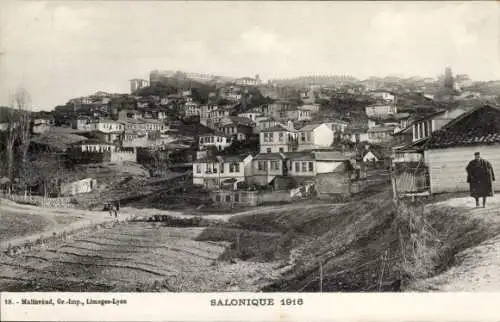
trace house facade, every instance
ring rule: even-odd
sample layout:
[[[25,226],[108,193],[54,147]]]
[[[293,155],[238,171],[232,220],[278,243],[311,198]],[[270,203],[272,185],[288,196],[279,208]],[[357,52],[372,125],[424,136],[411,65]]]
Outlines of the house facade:
[[[237,191],[238,183],[248,182],[251,176],[252,158],[252,154],[247,155],[237,156],[222,156],[202,158],[194,161],[193,164],[193,184],[196,185],[202,186],[208,189],[219,189],[225,186]]]
[[[260,153],[280,153],[296,151],[298,146],[297,141],[297,132],[290,129],[282,125],[279,125],[263,130],[259,133]]]
[[[217,125],[217,131],[236,138],[236,140],[242,141],[247,139],[253,132],[253,127],[249,125],[241,123],[237,121],[231,121]]]
[[[370,96],[376,99],[389,102],[393,102],[395,100],[395,96],[392,92],[383,90],[375,90],[371,92],[370,91]]]
[[[124,127],[126,131],[131,132],[137,131],[142,132],[152,132],[157,131],[161,133],[167,131],[169,127],[162,120],[152,119],[147,119],[129,119],[122,121]]]
[[[385,143],[389,142],[393,140],[393,134],[395,133],[396,127],[390,126],[377,126],[379,127],[375,127],[368,129],[367,133],[368,135],[368,142],[373,143]]]
[[[259,185],[261,186],[269,184],[272,180],[278,177],[286,176],[288,174],[285,160],[287,159],[283,153],[260,153],[254,157],[252,161],[251,182],[253,184]]]
[[[452,120],[466,112],[464,109],[456,108],[456,109],[437,112],[431,115],[414,121],[412,125],[412,137],[413,142],[429,137],[432,133],[438,130],[447,124]]]
[[[222,151],[231,145],[232,141],[232,136],[224,134],[225,133],[212,133],[208,134],[204,134],[199,136],[199,148],[202,149],[213,147],[215,147],[218,151]]]
[[[389,104],[376,104],[365,107],[365,112],[368,117],[385,117],[397,114],[397,108],[395,105]]]
[[[334,133],[331,129],[327,124],[309,124],[298,130],[298,151],[310,150],[315,148],[322,147],[329,147],[332,145],[334,137]]]
[[[321,174],[334,172],[338,167],[344,164],[344,162],[349,160],[349,158],[340,152],[334,151],[317,151],[311,152],[305,151],[301,152],[289,153],[285,154],[287,158],[287,163],[288,175],[292,177],[298,177],[307,178],[314,177]]]
[[[192,102],[186,102],[183,108],[185,118],[186,117],[196,116],[200,116],[201,112],[201,109],[198,103]]]
[[[238,116],[239,117],[247,118],[251,120],[254,124],[259,116],[262,116],[262,113],[258,112],[245,112],[243,113],[239,113]]]

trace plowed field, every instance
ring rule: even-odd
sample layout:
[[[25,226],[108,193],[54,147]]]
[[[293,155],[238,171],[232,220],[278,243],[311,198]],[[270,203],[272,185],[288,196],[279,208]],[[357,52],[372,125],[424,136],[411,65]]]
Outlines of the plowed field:
[[[254,262],[219,260],[231,244],[226,241],[217,242],[197,240],[205,229],[200,227],[187,228],[167,227],[156,223],[127,223],[76,235],[71,239],[48,246],[38,251],[14,256],[0,255],[0,289],[4,291],[163,291],[186,291],[193,292],[216,291],[256,291],[276,277],[276,262]]]

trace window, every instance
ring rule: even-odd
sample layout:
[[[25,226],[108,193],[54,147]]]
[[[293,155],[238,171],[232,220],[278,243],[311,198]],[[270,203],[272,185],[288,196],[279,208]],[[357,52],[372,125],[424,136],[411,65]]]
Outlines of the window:
[[[263,161],[258,161],[258,170],[263,171],[261,170],[265,170],[265,162]]]
[[[221,201],[221,196],[220,195],[216,195],[216,201],[219,202]]]
[[[234,166],[235,172],[239,172],[240,171],[240,167],[239,163],[235,163]]]
[[[306,138],[307,142],[311,142],[311,132],[307,132],[306,134]]]
[[[224,173],[224,165],[225,167],[224,163],[220,163],[219,165],[220,171],[220,173]]]
[[[271,148],[267,148],[267,153],[271,153],[272,151],[272,149]]]
[[[201,173],[201,165],[197,164],[196,167],[196,171],[197,173]]]
[[[301,134],[301,141],[304,142],[306,141],[306,135],[303,131]]]
[[[284,153],[284,149],[285,148],[281,147],[279,148],[279,152]]]
[[[271,169],[274,170],[279,170],[280,168],[279,162],[277,161],[271,161]]]
[[[308,170],[308,162],[302,162],[302,172],[307,172]]]
[[[279,142],[283,142],[284,138],[284,133],[283,132],[279,132]]]
[[[227,202],[231,202],[231,196],[230,195],[226,195],[225,197],[225,201]]]
[[[295,162],[295,172],[300,172],[300,162]]]
[[[309,162],[309,172],[313,172],[314,171],[313,166],[313,162]]]
[[[239,202],[240,201],[239,194],[235,194],[234,196],[234,200],[235,202]]]

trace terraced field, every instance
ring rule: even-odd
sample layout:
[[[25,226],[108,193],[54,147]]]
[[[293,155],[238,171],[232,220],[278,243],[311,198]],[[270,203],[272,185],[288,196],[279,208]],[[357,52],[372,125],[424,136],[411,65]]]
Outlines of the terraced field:
[[[221,241],[199,240],[201,236],[206,235],[205,228],[198,227],[188,228],[167,227],[156,223],[137,223],[115,224],[110,223],[107,227],[85,233],[75,235],[69,240],[36,251],[14,256],[0,255],[0,289],[6,291],[170,291],[186,291],[193,292],[216,291],[254,291],[278,277],[276,271],[277,262],[262,262],[221,260],[230,247],[230,241]]]

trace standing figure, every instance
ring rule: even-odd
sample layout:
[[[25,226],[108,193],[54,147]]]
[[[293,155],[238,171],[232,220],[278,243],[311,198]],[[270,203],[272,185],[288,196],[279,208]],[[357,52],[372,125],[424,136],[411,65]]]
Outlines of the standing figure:
[[[482,197],[483,199],[483,209],[486,205],[486,198],[489,196],[493,196],[493,189],[492,184],[495,179],[493,168],[489,162],[481,158],[479,151],[474,154],[474,159],[470,161],[466,168],[467,174],[467,181],[470,186],[470,192],[471,196],[475,198],[476,202],[476,207],[480,206],[479,202],[479,198]]]

